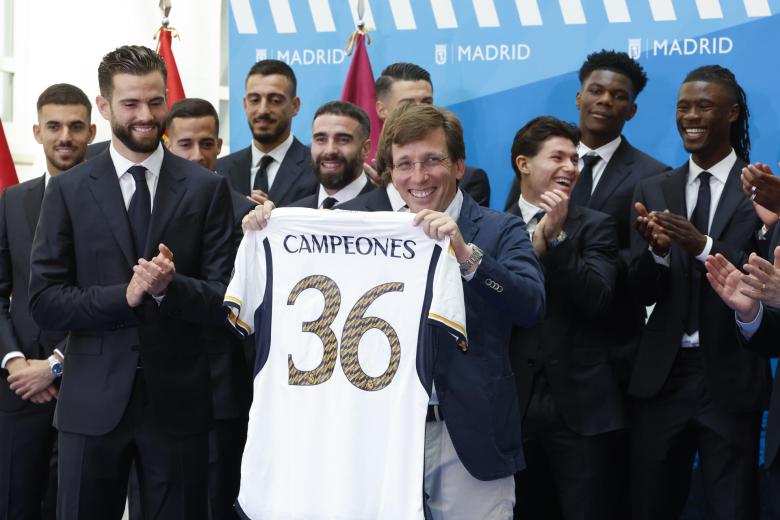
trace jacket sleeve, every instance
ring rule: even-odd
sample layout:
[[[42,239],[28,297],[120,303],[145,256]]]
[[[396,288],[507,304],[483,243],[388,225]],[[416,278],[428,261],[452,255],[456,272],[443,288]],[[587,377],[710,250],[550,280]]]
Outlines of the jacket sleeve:
[[[8,223],[6,193],[0,193],[0,360],[11,352],[21,351],[21,345],[14,329],[10,314],[10,298],[13,291],[13,276],[11,255],[7,229]]]

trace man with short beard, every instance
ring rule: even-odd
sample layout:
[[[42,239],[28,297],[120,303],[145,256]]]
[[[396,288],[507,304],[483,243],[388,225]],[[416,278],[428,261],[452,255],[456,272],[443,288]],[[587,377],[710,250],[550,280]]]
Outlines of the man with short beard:
[[[33,321],[28,309],[29,259],[33,236],[40,212],[45,187],[51,178],[82,162],[88,145],[95,136],[95,125],[91,124],[91,103],[80,88],[67,84],[55,84],[44,90],[37,101],[38,123],[33,126],[34,137],[43,147],[47,167],[44,175],[4,190],[0,199],[0,359],[0,454],[0,518],[15,520],[33,520],[41,518],[41,502],[46,491],[47,474],[52,473],[49,481],[56,485],[56,465],[50,470],[50,457],[56,434],[52,422],[63,358],[65,332],[41,330]]]
[[[359,107],[349,102],[333,101],[321,106],[315,114],[312,126],[312,166],[319,183],[319,191],[292,203],[293,207],[323,208],[328,209],[370,191],[375,187],[364,173],[363,166],[371,147],[369,116]]]
[[[253,65],[248,74],[245,85],[246,91],[243,104],[253,138],[251,146],[219,159],[216,170],[229,179],[233,189],[248,197],[259,205],[269,199],[278,207],[285,206],[303,197],[317,192],[317,182],[311,171],[310,150],[291,134],[291,120],[300,110],[300,98],[296,95],[297,81],[293,70],[284,62],[277,60],[262,60]]]
[[[213,421],[205,331],[225,320],[221,302],[231,270],[231,202],[227,180],[164,149],[159,140],[167,113],[165,62],[155,51],[142,46],[124,46],[105,54],[97,70],[100,92],[96,102],[102,116],[111,123],[112,138],[109,150],[49,181],[30,256],[30,313],[41,329],[69,331],[62,383],[55,415],[59,436],[58,520],[119,520],[123,515],[131,463],[138,469],[143,516],[169,519],[206,520],[207,509],[208,432]]]

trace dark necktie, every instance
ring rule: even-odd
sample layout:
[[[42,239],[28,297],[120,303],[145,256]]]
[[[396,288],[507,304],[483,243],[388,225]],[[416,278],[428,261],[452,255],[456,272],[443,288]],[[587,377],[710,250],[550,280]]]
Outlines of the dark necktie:
[[[331,209],[334,205],[338,203],[337,199],[333,197],[328,197],[323,200],[322,205],[322,209]]]
[[[269,155],[265,155],[261,158],[259,167],[256,173],[253,186],[253,190],[260,190],[268,194],[269,188],[267,170],[268,166],[274,161],[273,157]]]
[[[149,189],[146,180],[146,168],[137,165],[132,167],[128,170],[135,182],[135,190],[130,200],[127,210],[128,217],[132,230],[137,256],[141,257],[144,253],[151,215],[151,198]]]
[[[703,275],[703,264],[692,257],[689,262],[689,297],[688,314],[686,320],[686,334],[690,335],[699,329],[699,309],[700,297]],[[710,172],[703,171],[699,175],[699,185],[696,205],[691,215],[691,222],[699,232],[705,235],[708,233],[710,209],[711,205]]]
[[[593,190],[593,167],[602,159],[599,155],[593,152],[589,152],[582,158],[583,162],[583,167],[580,173],[578,181],[572,194],[572,203],[576,205],[587,206],[591,198],[591,194]]]

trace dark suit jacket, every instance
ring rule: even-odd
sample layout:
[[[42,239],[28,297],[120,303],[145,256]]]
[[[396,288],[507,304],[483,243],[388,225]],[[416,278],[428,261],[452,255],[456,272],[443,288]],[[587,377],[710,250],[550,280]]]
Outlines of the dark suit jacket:
[[[305,208],[318,209],[318,205],[319,191],[318,191],[313,194],[305,197],[294,202],[289,205],[291,207],[301,207]],[[357,196],[358,197],[367,193],[375,189],[375,185],[369,180]],[[344,203],[338,204],[335,207],[341,208],[343,204],[350,201],[345,201]]]
[[[52,354],[54,348],[64,348],[65,332],[51,332],[43,333],[31,317],[28,306],[29,298],[28,286],[30,271],[30,252],[44,193],[44,176],[5,189],[0,196],[0,360],[12,351],[20,351],[29,359],[44,359]],[[7,372],[3,371],[0,377],[0,411],[16,411],[33,404],[18,397],[9,387],[7,381]]]
[[[460,181],[459,186],[463,191],[467,193],[480,205],[486,207],[490,207],[490,187],[488,175],[483,169],[466,165],[464,174]]]
[[[629,275],[632,289],[645,305],[656,305],[642,335],[629,387],[630,394],[642,398],[651,398],[661,390],[671,370],[681,344],[689,301],[689,264],[698,261],[673,243],[670,253],[670,268],[655,263],[646,241],[634,230],[632,237],[632,258]],[[700,301],[700,344],[703,352],[707,389],[719,406],[731,412],[747,412],[761,410],[765,406],[771,377],[766,358],[742,348],[734,335],[734,313],[721,300],[702,277]],[[740,175],[744,163],[739,159],[730,171],[709,231],[713,243],[711,254],[721,253],[735,265],[741,266],[746,262],[748,252],[754,250],[756,232],[761,225],[751,203],[742,193]],[[643,180],[637,187],[633,200],[643,203],[649,211],[669,211],[687,217],[684,194],[689,167],[687,163],[681,167]]]
[[[70,331],[63,379],[55,417],[60,431],[100,436],[114,429],[123,415],[131,393],[140,353],[152,419],[175,436],[205,432],[210,428],[211,402],[207,356],[203,335],[205,324],[222,322],[225,317],[220,304],[231,270],[231,206],[228,181],[197,165],[165,151],[155,196],[147,244],[141,256],[136,253],[117,175],[108,151],[49,181],[31,255],[30,308],[34,320],[44,329]],[[159,306],[150,296],[135,310],[127,305],[125,293],[138,257],[152,258],[160,241],[173,251],[176,274]]]
[[[618,271],[618,251],[614,220],[604,213],[571,205],[563,228],[567,235],[566,240],[548,252],[541,260],[544,269],[547,301],[545,320],[533,328],[515,328],[510,351],[522,410],[526,410],[530,400],[535,377],[543,371],[547,377],[551,394],[564,421],[571,430],[581,435],[593,435],[623,428],[626,422],[622,393],[614,372],[608,345],[603,344],[593,318],[605,316],[610,308]],[[510,212],[523,218],[516,204]]]
[[[111,141],[107,140],[88,145],[85,159],[87,160],[97,156],[109,148]]]
[[[509,342],[513,325],[532,326],[542,318],[545,298],[542,272],[520,218],[479,206],[469,195],[464,195],[463,205],[457,222],[465,241],[475,244],[485,252],[473,279],[463,284],[466,305],[469,348],[465,354],[454,349],[437,351],[434,363],[434,382],[450,436],[462,463],[473,476],[481,480],[492,480],[513,474],[525,467],[522,449],[521,421],[512,371],[509,360]],[[362,211],[391,211],[386,189],[378,189],[344,204],[339,208]]]
[[[303,197],[317,192],[318,186],[318,181],[311,168],[311,153],[309,148],[302,143],[295,137],[280,166],[274,181],[269,191],[268,195],[277,207],[287,206]],[[244,195],[250,195],[251,163],[252,155],[251,146],[233,153],[225,157],[218,159],[217,170],[220,174],[228,178],[234,190]]]
[[[233,419],[245,416],[251,403],[252,389],[251,367],[254,361],[254,343],[247,338],[239,338],[221,323],[210,331],[205,333],[209,363],[210,377],[215,420]],[[257,205],[234,190],[230,190],[233,210],[233,248],[230,259],[232,266],[237,249],[243,237],[241,223],[244,216]]]

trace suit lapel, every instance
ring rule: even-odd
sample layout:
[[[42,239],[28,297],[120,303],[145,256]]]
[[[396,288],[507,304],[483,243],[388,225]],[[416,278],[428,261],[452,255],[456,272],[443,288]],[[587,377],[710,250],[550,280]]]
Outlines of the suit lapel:
[[[251,145],[241,152],[230,169],[228,175],[230,181],[233,189],[244,195],[249,195],[251,190],[250,182],[251,180],[252,156]]]
[[[157,254],[157,247],[161,237],[167,225],[170,221],[186,189],[183,182],[186,178],[181,172],[171,168],[171,154],[166,150],[160,173],[155,195],[147,242],[144,249],[144,258],[151,258]]]
[[[370,211],[392,211],[392,206],[391,204],[385,188],[374,190],[367,197],[365,202],[366,208]]]
[[[293,142],[285,157],[281,163],[269,192],[269,198],[274,201],[282,201],[292,186],[296,184],[298,179],[304,172],[303,164],[307,159],[303,145],[298,140],[294,138]]]
[[[713,239],[717,239],[723,231],[740,203],[745,197],[741,188],[741,170],[746,164],[738,159],[733,166],[729,173],[716,209],[710,229],[709,234]]]
[[[685,186],[688,175],[688,162],[683,166],[667,173],[665,178],[661,184],[662,190],[666,204],[666,208],[673,213],[687,217],[687,212],[685,200]]]
[[[29,186],[24,198],[24,206],[26,216],[32,236],[34,235],[39,217],[45,188],[45,175]]]
[[[587,207],[600,210],[609,199],[611,195],[619,185],[629,178],[632,170],[632,165],[634,161],[633,154],[630,153],[632,148],[628,141],[623,137],[620,144],[604,170],[594,191]]]
[[[91,181],[89,188],[98,206],[104,215],[105,219],[126,259],[131,266],[135,264],[137,260],[131,232],[124,201],[116,172],[108,150],[106,150],[90,161],[92,168],[89,174]]]
[[[469,196],[464,193],[463,202],[457,223],[463,238],[466,243],[472,243],[479,230],[479,222],[482,217],[477,203]]]

